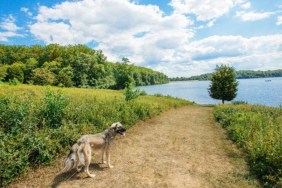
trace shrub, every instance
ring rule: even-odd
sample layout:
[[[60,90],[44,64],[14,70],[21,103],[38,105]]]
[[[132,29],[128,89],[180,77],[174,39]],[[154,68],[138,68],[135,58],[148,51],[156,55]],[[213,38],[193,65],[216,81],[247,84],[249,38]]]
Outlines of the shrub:
[[[11,133],[16,134],[24,129],[25,124],[27,119],[28,119],[30,103],[27,101],[20,102],[15,100],[15,98],[11,96],[6,97],[0,98],[0,128],[6,133]]]
[[[246,152],[251,170],[262,182],[267,187],[278,186],[281,184],[282,174],[282,149],[281,145],[282,131],[282,113],[281,109],[268,107],[248,105],[220,105],[215,108],[214,113],[216,120],[220,122],[227,130],[231,139],[236,142],[238,146],[242,147]]]
[[[61,127],[64,114],[64,111],[67,104],[67,100],[65,96],[64,97],[62,93],[59,89],[57,92],[53,91],[49,88],[46,89],[45,94],[43,101],[42,116],[42,123],[45,124],[50,128],[57,128]]]
[[[14,85],[14,86],[19,84],[20,82],[15,78],[9,80],[9,85]]]
[[[141,94],[141,91],[138,89],[134,89],[134,87],[131,83],[129,86],[125,88],[124,94],[125,96],[125,100],[128,101],[138,98]]]
[[[65,153],[78,138],[84,134],[93,134],[101,131],[109,127],[112,122],[120,121],[127,128],[133,125],[139,120],[143,120],[158,114],[167,109],[188,104],[187,101],[166,97],[141,96],[134,100],[126,102],[121,91],[91,89],[63,88],[60,89],[52,87],[32,86],[25,85],[11,86],[5,85],[0,88],[0,183],[0,187],[4,187],[20,174],[27,172],[29,168],[52,163],[60,154]]]
[[[248,102],[244,101],[239,101],[241,100],[237,101],[232,101],[232,104],[236,105],[243,104],[248,104]]]

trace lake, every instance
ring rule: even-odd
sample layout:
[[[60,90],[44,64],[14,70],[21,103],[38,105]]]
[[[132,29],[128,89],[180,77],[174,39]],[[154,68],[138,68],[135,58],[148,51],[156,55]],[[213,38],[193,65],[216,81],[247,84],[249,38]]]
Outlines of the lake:
[[[257,104],[278,107],[282,104],[282,77],[278,77],[274,78],[267,78],[245,79],[239,79],[239,84],[238,89],[237,96],[234,100],[246,101],[250,104]],[[189,101],[193,101],[199,104],[214,104],[221,103],[221,100],[214,100],[209,96],[207,88],[209,87],[210,81],[179,81],[175,82],[171,82],[167,84],[137,87],[149,94],[156,94],[169,95],[171,96],[189,100]]]

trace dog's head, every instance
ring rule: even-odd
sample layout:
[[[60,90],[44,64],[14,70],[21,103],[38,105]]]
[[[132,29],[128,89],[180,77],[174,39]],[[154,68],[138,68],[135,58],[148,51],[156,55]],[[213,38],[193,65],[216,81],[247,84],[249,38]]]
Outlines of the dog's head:
[[[111,126],[112,129],[117,133],[121,135],[125,136],[126,129],[124,128],[120,122],[115,122],[117,123],[113,123]]]

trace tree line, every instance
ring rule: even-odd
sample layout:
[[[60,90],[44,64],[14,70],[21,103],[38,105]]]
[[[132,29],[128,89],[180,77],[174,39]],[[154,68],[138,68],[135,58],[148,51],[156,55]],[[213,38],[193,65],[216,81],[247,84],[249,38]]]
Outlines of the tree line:
[[[257,71],[248,70],[244,70],[236,71],[236,78],[239,79],[257,78],[261,78],[278,77],[282,77],[282,69],[278,69],[278,70]],[[170,81],[181,81],[198,80],[211,80],[212,74],[213,73],[205,73],[207,74],[202,74],[197,76],[185,77],[180,77],[170,78]]]
[[[7,82],[12,81],[16,81],[21,83],[41,85],[49,85],[69,87],[107,88],[114,89],[122,89],[131,84],[137,86],[159,84],[170,82],[169,81],[168,77],[164,74],[147,68],[135,66],[130,63],[128,58],[123,58],[121,62],[114,63],[107,61],[107,59],[101,50],[95,50],[84,45],[77,45],[61,46],[57,44],[51,44],[44,46],[39,45],[29,46],[18,46],[0,45],[0,81]]]

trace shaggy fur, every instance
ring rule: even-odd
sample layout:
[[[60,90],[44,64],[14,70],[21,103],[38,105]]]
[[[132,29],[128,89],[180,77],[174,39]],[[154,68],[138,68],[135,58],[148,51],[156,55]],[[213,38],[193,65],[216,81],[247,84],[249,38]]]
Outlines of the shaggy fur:
[[[64,170],[63,168],[62,173],[70,170],[74,168],[76,168],[79,172],[84,165],[85,166],[85,170],[88,176],[91,177],[95,177],[95,174],[90,174],[89,170],[89,166],[91,161],[92,155],[92,151],[101,150],[102,150],[102,162],[108,165],[109,169],[114,167],[110,164],[110,148],[113,141],[117,134],[124,135],[125,135],[126,129],[122,127],[121,123],[117,122],[112,124],[111,127],[102,132],[102,133],[86,135],[81,136],[77,141],[72,147],[69,154],[65,161]],[[79,168],[79,165],[82,165],[82,167]]]

